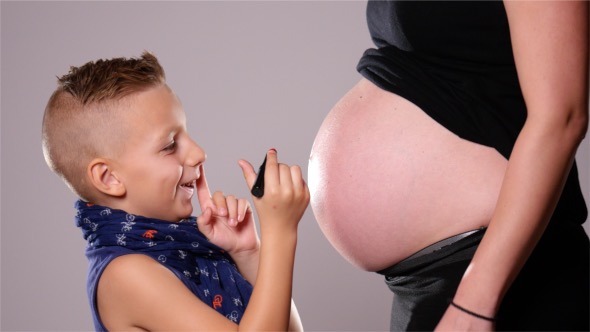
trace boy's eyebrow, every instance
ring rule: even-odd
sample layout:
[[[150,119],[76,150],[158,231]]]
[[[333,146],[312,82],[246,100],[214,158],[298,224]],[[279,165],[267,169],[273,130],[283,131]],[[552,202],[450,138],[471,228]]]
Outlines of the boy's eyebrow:
[[[174,126],[169,127],[171,128],[167,128],[161,131],[161,133],[158,137],[158,141],[166,141],[170,139],[170,137],[172,137],[174,136],[180,131],[178,127]]]

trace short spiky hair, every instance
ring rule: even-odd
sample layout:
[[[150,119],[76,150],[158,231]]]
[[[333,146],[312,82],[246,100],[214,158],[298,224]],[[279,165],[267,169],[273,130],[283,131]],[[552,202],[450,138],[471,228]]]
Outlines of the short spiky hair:
[[[120,114],[124,108],[121,104],[123,98],[159,85],[165,84],[165,72],[155,56],[147,51],[138,58],[116,58],[89,62],[79,67],[71,67],[69,73],[58,78],[58,87],[49,100],[45,110],[42,128],[42,143],[46,162],[53,171],[62,177],[68,186],[80,197],[88,201],[93,201],[93,190],[86,182],[86,168],[92,159],[113,154],[121,143],[126,126],[122,123]]]

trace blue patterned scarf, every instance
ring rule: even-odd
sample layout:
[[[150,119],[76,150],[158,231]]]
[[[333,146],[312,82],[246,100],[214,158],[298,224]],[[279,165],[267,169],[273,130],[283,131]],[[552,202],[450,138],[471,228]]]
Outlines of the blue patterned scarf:
[[[176,222],[171,222],[129,214],[124,211],[91,204],[78,200],[75,206],[77,210],[76,225],[82,229],[83,235],[88,242],[88,251],[111,246],[121,246],[134,251],[148,255],[162,264],[183,275],[190,283],[194,283],[193,292],[205,303],[232,321],[239,323],[242,317],[252,292],[252,287],[238,271],[230,256],[222,249],[212,243],[199,231],[194,217]]]

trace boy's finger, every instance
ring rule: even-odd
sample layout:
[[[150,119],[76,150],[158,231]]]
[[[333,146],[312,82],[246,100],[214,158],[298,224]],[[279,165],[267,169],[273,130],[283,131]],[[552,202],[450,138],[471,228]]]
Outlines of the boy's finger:
[[[238,213],[238,201],[236,197],[232,195],[229,195],[226,199],[227,206],[228,212],[228,219],[229,217],[228,224],[231,226],[235,226],[237,225]]]
[[[201,163],[200,168],[200,176],[196,182],[196,187],[197,197],[201,210],[201,211],[205,211],[207,208],[211,208],[212,210],[216,210],[213,202],[211,196],[209,188],[207,183],[203,165]]]
[[[304,181],[300,167],[296,165],[290,167],[292,182],[293,180],[293,187],[294,189],[297,193],[304,192],[305,188],[305,181]]]
[[[280,179],[281,188],[288,189],[286,190],[292,191],[293,189],[293,181],[291,175],[291,170],[289,166],[285,164],[280,164],[278,165],[279,169]]]
[[[256,173],[253,167],[248,161],[244,160],[239,160],[238,163],[242,170],[244,177],[249,188],[251,188],[256,180]]]
[[[197,224],[200,232],[206,235],[210,233],[211,228],[212,212],[210,208],[206,208],[202,214],[197,218]]]
[[[244,199],[239,199],[238,202],[238,222],[242,222],[244,220],[247,213],[250,208],[250,204],[248,200]]]
[[[267,153],[267,158],[265,176],[264,181],[265,179],[265,186],[268,187],[275,186],[280,184],[279,175],[277,152],[275,149],[270,149]]]
[[[213,203],[215,206],[216,211],[213,211],[219,216],[223,216],[223,217],[227,216],[228,206],[226,202],[226,199],[222,191],[216,191],[213,195],[212,199]]]

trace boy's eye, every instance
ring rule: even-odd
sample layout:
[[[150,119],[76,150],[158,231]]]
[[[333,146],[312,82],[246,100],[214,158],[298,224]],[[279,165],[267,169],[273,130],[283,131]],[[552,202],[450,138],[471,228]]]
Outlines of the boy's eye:
[[[176,143],[177,142],[173,141],[172,142],[165,147],[164,147],[163,151],[173,151],[176,147]]]

